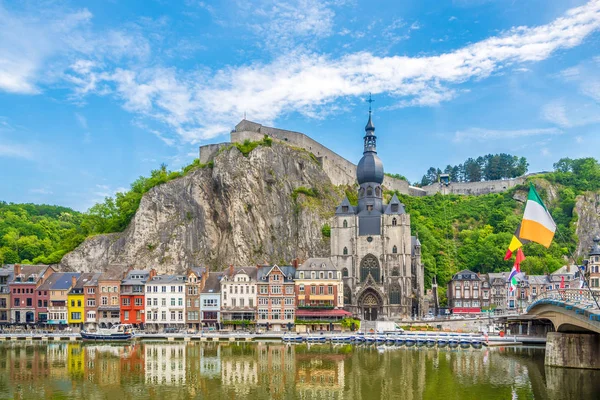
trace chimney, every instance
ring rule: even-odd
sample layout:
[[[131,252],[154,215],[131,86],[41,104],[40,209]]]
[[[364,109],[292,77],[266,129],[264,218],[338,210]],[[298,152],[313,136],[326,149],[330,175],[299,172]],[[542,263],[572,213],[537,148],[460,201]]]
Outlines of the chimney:
[[[292,262],[292,266],[296,269],[298,268],[298,262],[299,262],[298,258],[295,258]]]
[[[71,288],[73,288],[76,284],[77,280],[77,276],[73,275],[71,278]]]
[[[232,276],[233,276],[234,268],[232,264],[230,264],[229,267],[229,275]]]
[[[156,270],[153,268],[151,268],[149,272],[149,280],[153,279],[157,274]]]
[[[15,277],[21,274],[21,265],[19,264],[14,264],[14,273]]]

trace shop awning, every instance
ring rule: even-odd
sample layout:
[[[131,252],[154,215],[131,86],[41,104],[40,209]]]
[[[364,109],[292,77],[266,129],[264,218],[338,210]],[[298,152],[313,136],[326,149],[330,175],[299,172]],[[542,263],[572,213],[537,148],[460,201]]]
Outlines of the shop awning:
[[[296,311],[296,317],[315,317],[319,318],[336,317],[350,317],[352,314],[349,312],[339,309],[335,310],[327,310],[309,309],[307,310],[301,309]]]

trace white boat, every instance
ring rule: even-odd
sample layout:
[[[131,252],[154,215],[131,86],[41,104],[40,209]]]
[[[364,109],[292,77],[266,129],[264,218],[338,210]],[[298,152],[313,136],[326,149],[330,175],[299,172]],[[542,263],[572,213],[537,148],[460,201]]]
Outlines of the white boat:
[[[94,332],[89,332],[84,330],[80,333],[83,340],[88,341],[127,341],[133,339],[135,334],[133,326],[130,324],[119,324],[107,329],[101,328]]]

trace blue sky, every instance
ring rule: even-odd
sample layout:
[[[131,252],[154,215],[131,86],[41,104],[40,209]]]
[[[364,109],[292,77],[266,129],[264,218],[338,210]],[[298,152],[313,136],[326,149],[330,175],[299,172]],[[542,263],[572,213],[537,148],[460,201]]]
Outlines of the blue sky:
[[[412,182],[420,179],[428,167],[461,163],[465,158],[503,151],[528,158],[531,171],[549,170],[558,158],[600,155],[600,1],[552,0],[416,0],[412,1],[306,0],[278,1],[272,0],[97,2],[43,1],[0,2],[0,201],[60,204],[83,211],[164,163],[174,170],[193,161],[201,144],[228,141],[228,132],[244,117],[266,125],[304,132],[355,163],[360,159],[367,112],[366,96],[374,93],[374,119],[379,139],[379,152],[387,172],[404,174]]]

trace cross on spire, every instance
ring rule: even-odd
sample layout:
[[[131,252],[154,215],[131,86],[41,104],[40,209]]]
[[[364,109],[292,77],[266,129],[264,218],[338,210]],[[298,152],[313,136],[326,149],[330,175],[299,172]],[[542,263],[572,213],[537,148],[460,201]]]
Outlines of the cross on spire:
[[[375,101],[375,100],[372,99],[371,92],[369,92],[369,98],[370,99],[366,100],[369,104],[369,112],[370,114],[372,110],[371,107],[371,103]]]

